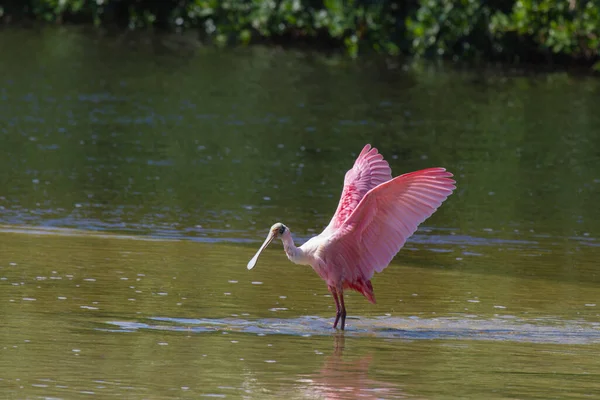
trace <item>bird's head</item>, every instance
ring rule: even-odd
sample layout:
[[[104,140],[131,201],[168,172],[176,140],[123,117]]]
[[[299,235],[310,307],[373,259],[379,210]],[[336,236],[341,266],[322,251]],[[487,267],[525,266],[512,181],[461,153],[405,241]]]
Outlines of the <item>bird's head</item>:
[[[247,266],[248,270],[252,269],[256,264],[258,258],[262,252],[274,239],[283,237],[285,235],[289,235],[289,229],[283,224],[278,222],[271,226],[268,234],[266,239],[252,259],[249,262]]]

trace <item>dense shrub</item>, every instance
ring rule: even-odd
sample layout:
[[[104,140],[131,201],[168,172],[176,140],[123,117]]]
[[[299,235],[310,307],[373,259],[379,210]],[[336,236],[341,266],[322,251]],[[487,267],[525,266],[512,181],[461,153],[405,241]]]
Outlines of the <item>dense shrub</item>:
[[[393,55],[400,53],[423,56],[447,56],[457,58],[471,58],[537,61],[541,60],[576,61],[588,63],[598,60],[600,49],[600,3],[588,0],[492,0],[484,2],[477,0],[419,0],[394,1],[378,0],[4,0],[0,8],[0,15],[6,21],[29,18],[52,22],[92,22],[98,25],[115,25],[135,29],[150,27],[165,29],[199,29],[203,38],[221,44],[238,42],[247,43],[263,40],[284,41],[300,41],[344,47],[351,56],[371,50]]]

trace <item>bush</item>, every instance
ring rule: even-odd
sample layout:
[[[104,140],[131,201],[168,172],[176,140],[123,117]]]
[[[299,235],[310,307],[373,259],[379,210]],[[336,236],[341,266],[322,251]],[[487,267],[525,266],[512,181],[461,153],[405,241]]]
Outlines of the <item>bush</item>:
[[[132,29],[149,28],[178,30],[185,29],[199,29],[204,39],[220,44],[257,42],[265,40],[295,42],[300,41],[344,48],[352,56],[371,51],[392,55],[401,54],[424,56],[448,56],[456,59],[549,60],[591,63],[598,60],[600,45],[600,3],[588,0],[492,0],[484,2],[477,0],[415,0],[397,1],[375,0],[28,0],[5,0],[0,13],[5,21],[28,18],[51,22],[87,22],[106,26],[115,25]]]

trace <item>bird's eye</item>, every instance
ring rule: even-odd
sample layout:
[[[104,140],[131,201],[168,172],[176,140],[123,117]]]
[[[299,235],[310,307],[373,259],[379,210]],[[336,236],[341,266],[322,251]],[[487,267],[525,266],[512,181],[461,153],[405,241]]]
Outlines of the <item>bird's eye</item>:
[[[279,233],[280,235],[284,233],[286,228],[284,227],[286,226],[281,226],[279,229]]]

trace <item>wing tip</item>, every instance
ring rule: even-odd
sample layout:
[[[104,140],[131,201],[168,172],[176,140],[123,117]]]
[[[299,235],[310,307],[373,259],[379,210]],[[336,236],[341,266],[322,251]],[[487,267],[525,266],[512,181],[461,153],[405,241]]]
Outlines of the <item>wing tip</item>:
[[[369,143],[367,143],[363,148],[359,155],[357,159],[365,158],[365,157],[370,155],[373,156],[379,154],[378,150]]]
[[[379,161],[383,161],[388,169],[390,165],[385,161],[383,155],[379,152],[377,148],[373,147],[371,144],[367,143],[357,157],[356,156],[355,165],[365,163],[371,163]],[[390,173],[391,175],[391,168]]]
[[[440,178],[442,179],[446,178],[450,178],[454,176],[454,174],[448,171],[442,167],[433,167],[431,168],[422,169],[420,170],[411,172],[400,175],[401,176],[408,177],[431,178],[436,179]]]

